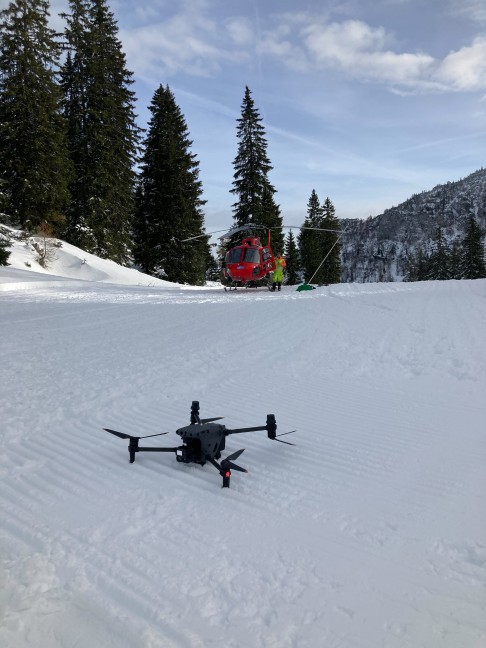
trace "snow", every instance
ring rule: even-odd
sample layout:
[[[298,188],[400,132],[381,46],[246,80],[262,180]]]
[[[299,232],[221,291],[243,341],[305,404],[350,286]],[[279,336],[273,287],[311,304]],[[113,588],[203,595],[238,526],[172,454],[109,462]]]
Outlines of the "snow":
[[[6,268],[0,268],[0,315],[2,452],[0,456],[0,645],[10,648],[149,648],[222,646],[232,648],[483,648],[486,644],[486,535],[485,492],[486,280],[329,286],[299,293],[286,285],[281,293],[174,286],[119,267],[62,244],[57,262],[46,272],[27,267],[18,242]],[[188,423],[191,401],[200,400],[202,417],[224,416],[227,427],[264,425],[267,413],[275,413],[279,433],[297,429],[293,447],[268,441],[264,432],[229,436],[226,453],[246,448],[238,461],[249,473],[232,473],[231,489],[223,489],[215,467],[179,464],[172,454],[139,453],[133,465],[128,464],[127,443],[101,430],[105,426],[138,435],[170,432],[149,445],[179,445],[175,430]]]

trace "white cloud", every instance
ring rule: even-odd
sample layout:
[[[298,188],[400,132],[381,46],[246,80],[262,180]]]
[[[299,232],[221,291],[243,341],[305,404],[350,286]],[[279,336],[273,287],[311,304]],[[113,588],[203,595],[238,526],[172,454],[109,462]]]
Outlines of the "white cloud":
[[[318,70],[333,70],[359,81],[378,83],[388,86],[393,92],[401,94],[430,91],[469,91],[486,89],[486,36],[478,36],[472,44],[451,52],[444,59],[438,59],[425,52],[398,52],[393,35],[380,26],[374,27],[360,20],[347,20],[340,22],[331,22],[300,13],[293,17],[288,14],[280,17],[280,23],[266,34],[267,41],[262,45],[262,52],[280,58],[283,64],[290,68],[297,68],[311,72]]]
[[[399,51],[394,35],[381,26],[373,26],[361,20],[332,21],[302,11],[268,16],[257,25],[249,18],[242,15],[218,18],[213,15],[206,0],[189,0],[177,6],[173,15],[139,28],[125,29],[121,34],[129,66],[139,76],[147,78],[173,76],[180,72],[193,75],[206,76],[214,75],[227,66],[250,65],[266,56],[279,62],[283,66],[300,73],[331,70],[358,81],[385,85],[393,92],[402,94],[432,91],[466,91],[486,89],[486,37],[478,36],[474,41],[440,59],[422,51]],[[479,3],[469,2],[469,9],[480,9]]]
[[[231,40],[237,45],[241,46],[253,43],[255,39],[255,31],[251,21],[244,17],[235,17],[227,20],[225,24],[226,29]]]
[[[305,53],[299,45],[292,41],[292,32],[289,25],[281,24],[274,29],[264,31],[258,44],[258,50],[260,55],[266,55],[276,58],[293,70],[305,72],[308,68],[308,61]]]
[[[453,15],[464,16],[476,22],[486,23],[486,4],[484,0],[462,0],[458,3],[457,0],[450,0],[450,10]]]
[[[237,49],[221,46],[221,25],[206,15],[205,8],[197,4],[183,10],[169,19],[138,28],[121,30],[121,35],[129,66],[134,69],[137,75],[145,78],[155,76],[172,76],[180,72],[201,76],[207,76],[218,72],[225,61],[234,62],[239,59],[240,55]],[[229,31],[232,39],[243,37],[242,24],[238,30],[234,21]]]
[[[471,46],[461,48],[456,52],[450,52],[440,64],[438,68],[437,75],[438,79],[442,81],[453,89],[460,90],[480,90],[486,88],[486,36],[476,38]]]
[[[391,40],[382,27],[373,28],[361,21],[352,20],[339,23],[311,24],[302,31],[303,42],[311,62],[318,67],[338,68],[357,78],[401,85],[413,85],[426,76],[435,61],[431,56],[419,53],[397,53],[385,48]]]

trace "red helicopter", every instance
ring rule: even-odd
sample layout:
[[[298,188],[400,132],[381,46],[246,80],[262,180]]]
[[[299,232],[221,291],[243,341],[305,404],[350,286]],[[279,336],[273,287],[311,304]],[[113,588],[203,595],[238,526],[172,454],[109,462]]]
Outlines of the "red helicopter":
[[[218,239],[221,241],[227,241],[235,234],[242,231],[248,232],[250,235],[244,238],[239,245],[232,247],[226,252],[223,267],[223,273],[225,282],[224,290],[236,290],[238,286],[248,288],[263,283],[266,277],[276,269],[275,256],[272,250],[270,241],[271,237],[270,229],[263,226],[249,224],[231,229]],[[254,235],[255,230],[266,229],[268,233],[267,244],[262,244],[261,239]],[[180,242],[187,242],[208,234],[187,238]]]
[[[265,279],[266,276],[274,271],[276,266],[274,254],[271,247],[270,236],[270,229],[268,229],[268,236],[267,243],[263,245],[260,238],[255,236],[250,236],[243,238],[240,245],[233,247],[227,251],[224,261],[223,273],[226,281],[225,290],[236,289],[240,285],[243,287],[249,287]],[[247,226],[235,229],[219,239],[226,239],[237,231],[252,229]]]
[[[230,248],[226,253],[223,265],[224,285],[224,290],[236,290],[238,286],[247,288],[264,284],[266,277],[274,271],[276,267],[275,256],[272,250],[270,241],[271,235],[270,228],[254,224],[249,224],[232,228],[219,238],[220,241],[228,241],[234,234],[243,231],[251,234],[243,239],[240,244]],[[327,230],[322,228],[289,226],[282,225],[282,228],[291,229],[323,231],[338,231],[336,230]],[[267,230],[268,234],[267,244],[263,245],[260,238],[254,235],[255,230]],[[181,242],[191,241],[198,238],[212,236],[207,234],[203,234],[182,240]],[[267,285],[270,289],[270,283],[267,279]]]

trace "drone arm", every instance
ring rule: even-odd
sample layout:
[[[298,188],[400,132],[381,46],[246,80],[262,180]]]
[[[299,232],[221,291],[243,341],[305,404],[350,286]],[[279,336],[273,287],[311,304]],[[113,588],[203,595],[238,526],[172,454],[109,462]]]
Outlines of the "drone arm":
[[[221,467],[219,463],[214,459],[208,456],[206,458],[208,462],[212,464],[220,473],[221,471]]]
[[[139,447],[138,450],[140,452],[175,452],[182,446],[177,446],[179,447]]]
[[[226,429],[225,433],[226,435],[238,433],[252,432],[259,431],[267,430],[267,426],[255,426],[257,427],[253,427],[234,429]]]
[[[225,434],[227,435],[237,433],[251,432],[258,431],[267,431],[268,438],[275,439],[277,427],[275,415],[271,414],[267,414],[266,426],[260,426],[226,430]]]

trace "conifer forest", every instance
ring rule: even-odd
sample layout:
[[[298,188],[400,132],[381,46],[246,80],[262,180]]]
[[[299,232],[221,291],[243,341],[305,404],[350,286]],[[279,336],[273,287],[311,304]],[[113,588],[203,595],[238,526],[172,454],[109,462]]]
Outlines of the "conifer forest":
[[[204,192],[189,127],[170,87],[161,80],[152,97],[149,122],[144,130],[137,122],[132,72],[127,67],[115,17],[106,0],[69,0],[69,11],[62,15],[64,30],[57,34],[49,25],[50,8],[48,0],[13,0],[0,16],[0,222],[33,233],[60,238],[100,257],[127,266],[134,265],[147,274],[179,283],[202,285],[209,279],[218,279],[225,246],[220,246],[215,259],[205,229]],[[249,224],[272,231],[273,251],[287,255],[286,283],[295,284],[303,280],[321,284],[349,281],[473,278],[486,276],[482,222],[471,211],[464,220],[464,227],[452,238],[445,235],[444,228],[438,225],[426,245],[413,246],[401,260],[393,276],[378,245],[366,252],[377,268],[383,258],[382,272],[359,270],[360,256],[366,247],[363,227],[339,219],[331,198],[310,190],[298,233],[285,230],[276,188],[269,179],[272,168],[264,123],[249,87],[244,87],[240,117],[236,120],[232,186],[227,189],[235,199],[227,228]],[[0,264],[8,263],[8,239],[0,234]],[[393,232],[386,241],[388,260],[393,249]],[[182,246],[177,242],[195,236],[201,237]]]

